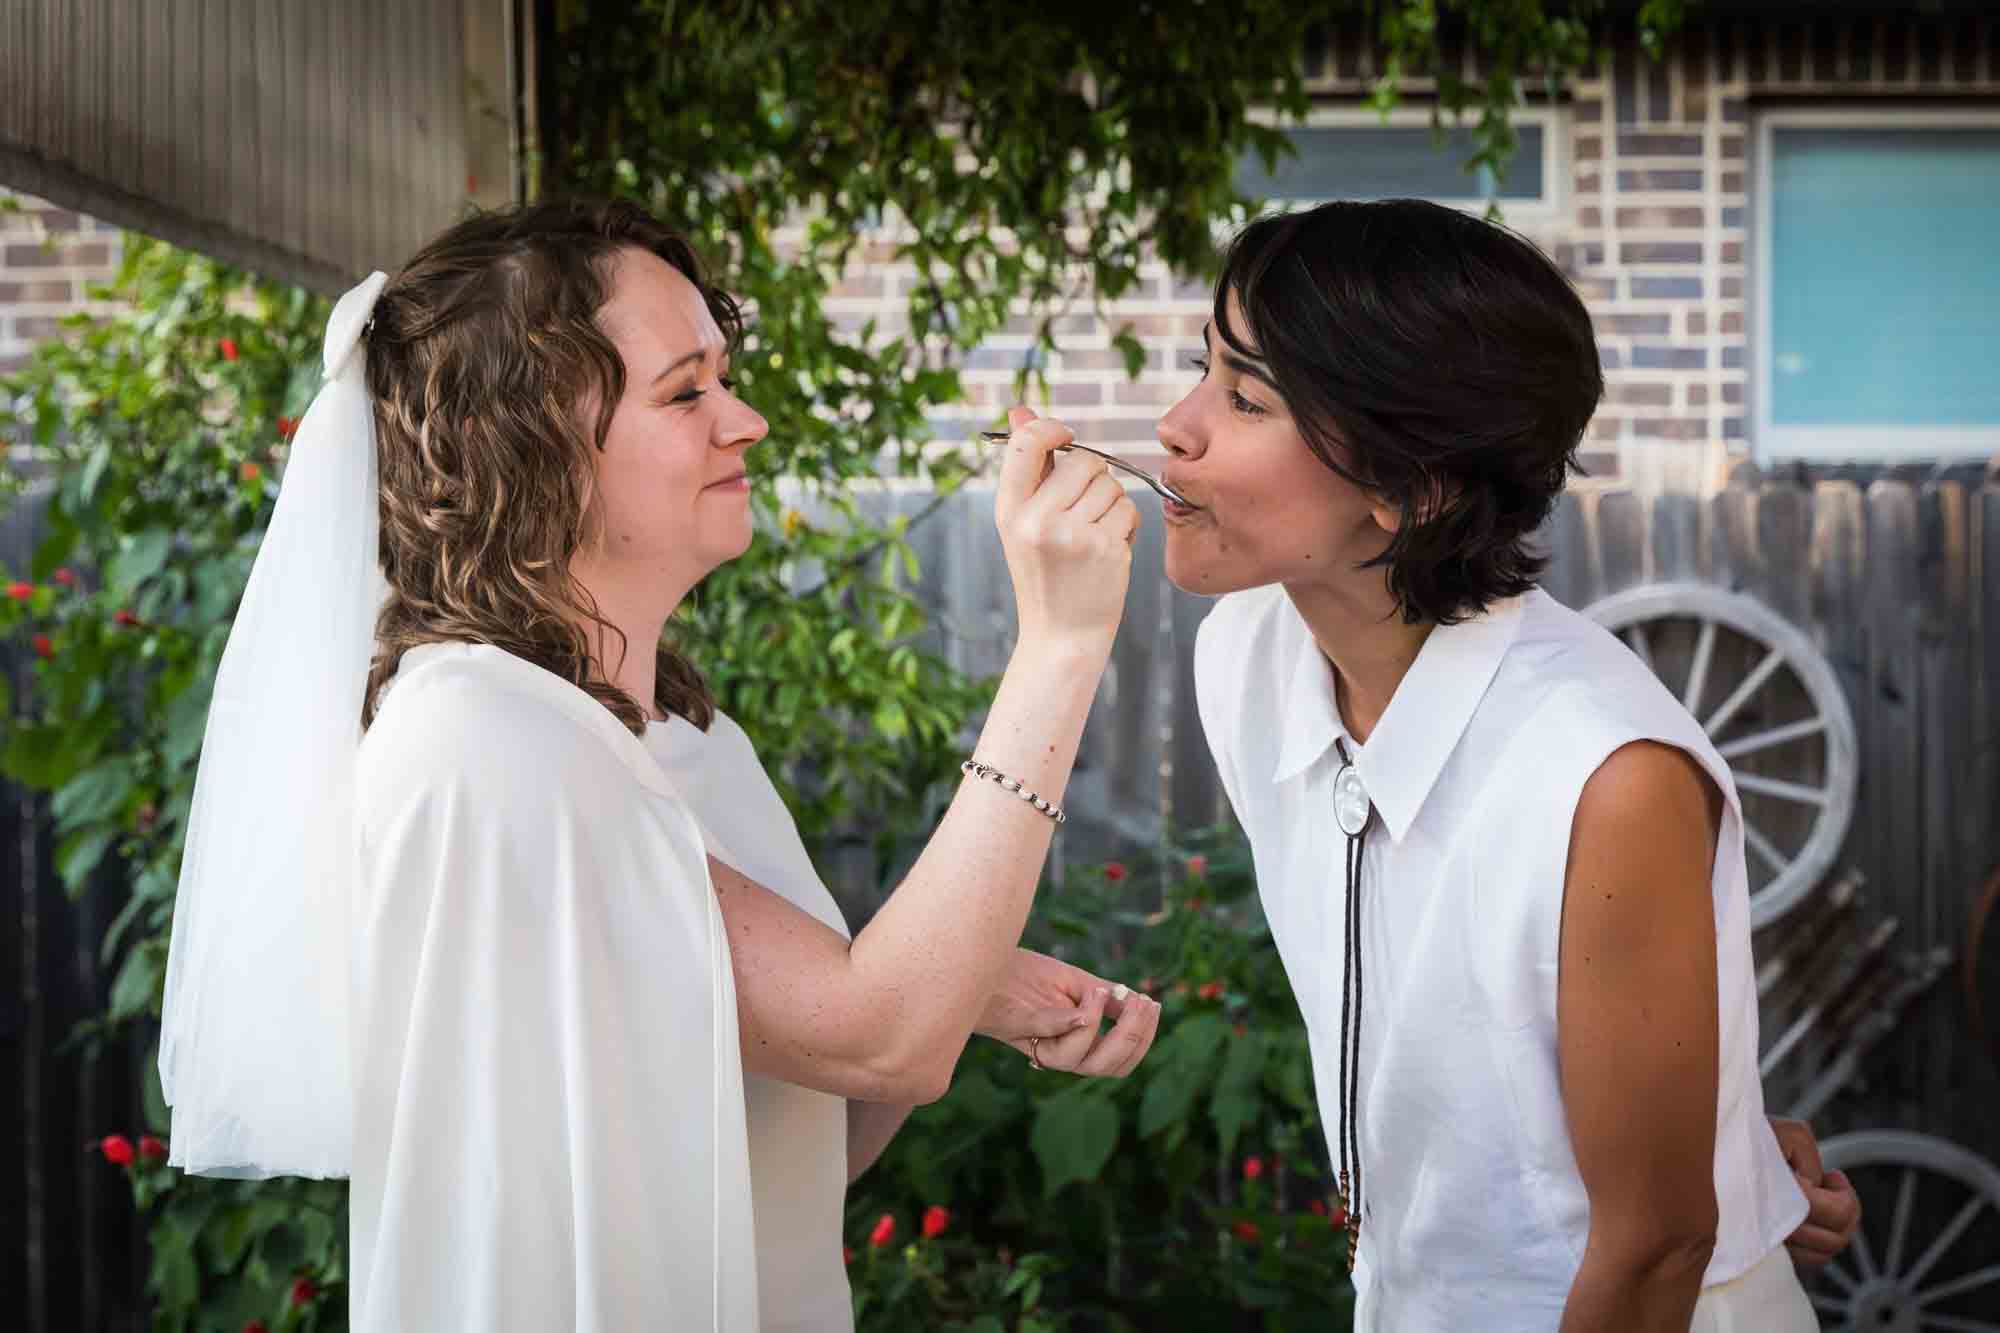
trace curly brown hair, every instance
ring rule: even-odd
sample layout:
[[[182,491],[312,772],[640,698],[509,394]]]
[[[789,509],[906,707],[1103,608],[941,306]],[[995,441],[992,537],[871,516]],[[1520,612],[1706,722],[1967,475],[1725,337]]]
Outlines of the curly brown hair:
[[[705,282],[692,246],[634,205],[621,202],[546,201],[471,216],[433,239],[383,288],[366,339],[367,381],[375,403],[379,462],[380,560],[390,591],[379,617],[362,725],[371,724],[380,692],[410,648],[430,642],[490,644],[543,668],[592,695],[634,732],[643,734],[648,710],[610,681],[593,657],[586,623],[622,637],[570,573],[572,558],[596,536],[595,465],[626,383],[622,358],[595,320],[608,298],[617,253],[631,247],[657,255],[692,280],[732,345],[742,332],[739,308],[728,295]],[[693,665],[663,641],[658,645],[654,705],[706,729],[714,717],[714,699]]]

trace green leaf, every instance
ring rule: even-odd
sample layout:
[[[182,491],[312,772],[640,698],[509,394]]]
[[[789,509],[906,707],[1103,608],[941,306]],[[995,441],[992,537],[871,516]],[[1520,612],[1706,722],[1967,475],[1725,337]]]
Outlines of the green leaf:
[[[58,873],[70,897],[75,898],[81,894],[89,877],[99,864],[116,839],[117,831],[113,828],[100,826],[79,831],[64,840],[57,853],[56,862]]]
[[[131,761],[122,757],[104,761],[81,773],[62,786],[51,802],[51,813],[62,826],[70,826],[105,819],[118,811],[132,792],[133,772]]]
[[[1121,1120],[1113,1104],[1091,1084],[1081,1082],[1041,1104],[1031,1136],[1031,1147],[1043,1169],[1045,1194],[1052,1197],[1068,1183],[1094,1181],[1117,1146]]]
[[[107,590],[114,600],[127,601],[143,583],[161,570],[171,549],[171,533],[161,529],[152,529],[135,534],[107,565],[106,576]]]
[[[873,723],[875,728],[886,740],[895,741],[903,739],[909,732],[908,718],[903,705],[895,699],[883,699],[874,710]]]
[[[1140,1137],[1148,1139],[1163,1129],[1186,1120],[1196,1099],[1207,1085],[1228,1028],[1219,1016],[1207,1014],[1182,1021],[1151,1058],[1158,1065],[1142,1099],[1139,1128]]]
[[[164,978],[167,944],[162,940],[153,940],[129,953],[114,980],[111,991],[109,1018],[117,1021],[152,1012]]]
[[[1265,1061],[1265,1045],[1255,1033],[1230,1040],[1210,1106],[1210,1115],[1217,1129],[1223,1157],[1233,1158],[1240,1133],[1256,1120],[1262,1109],[1258,1093]]]

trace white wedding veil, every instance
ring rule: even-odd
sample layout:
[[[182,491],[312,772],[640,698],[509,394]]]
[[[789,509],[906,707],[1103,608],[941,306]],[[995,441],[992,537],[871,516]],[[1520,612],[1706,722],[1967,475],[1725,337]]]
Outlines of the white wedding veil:
[[[165,988],[158,1071],[171,1114],[170,1161],[188,1172],[226,1177],[348,1175],[354,1134],[349,1041],[349,912],[357,877],[354,782],[363,700],[383,586],[379,570],[376,435],[361,340],[386,276],[378,270],[339,299],[326,326],[323,360],[326,379],[293,437],[274,512],[221,658],[201,752],[177,894]]]

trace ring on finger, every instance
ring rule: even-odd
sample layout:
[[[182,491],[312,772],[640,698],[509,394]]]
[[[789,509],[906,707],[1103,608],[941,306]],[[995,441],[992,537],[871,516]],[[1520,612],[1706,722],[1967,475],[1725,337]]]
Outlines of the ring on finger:
[[[1029,1052],[1031,1069],[1044,1070],[1048,1068],[1040,1062],[1038,1056],[1040,1036],[1030,1036],[1029,1041]]]

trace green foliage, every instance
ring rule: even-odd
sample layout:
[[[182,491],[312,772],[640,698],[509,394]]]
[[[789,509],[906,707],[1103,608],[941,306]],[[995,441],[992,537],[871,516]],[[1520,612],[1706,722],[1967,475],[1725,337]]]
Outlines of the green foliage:
[[[1336,1229],[1305,1030],[1254,895],[1247,849],[1232,833],[1216,829],[1139,866],[1093,867],[1043,891],[1027,941],[1095,973],[1155,993],[1164,1004],[1159,1039],[1145,1061],[1125,1081],[1087,1081],[1031,1069],[1014,1049],[982,1039],[967,1049],[947,1097],[916,1112],[876,1166],[850,1192],[848,1224],[856,1311],[870,1330],[1008,1328],[1183,1328],[1342,1329],[1349,1323],[1345,1235]],[[898,1236],[934,1205],[950,1211],[949,1229],[905,1246],[869,1244],[883,1215],[898,1219]],[[992,1303],[994,1284],[1018,1279],[1034,1301]]]

